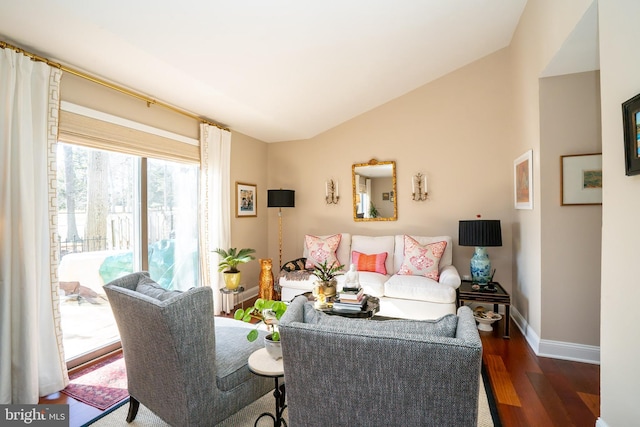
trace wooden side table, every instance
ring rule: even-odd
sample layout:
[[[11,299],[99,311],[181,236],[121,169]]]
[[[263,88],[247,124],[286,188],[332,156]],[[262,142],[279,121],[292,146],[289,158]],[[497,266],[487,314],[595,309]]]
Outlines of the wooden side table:
[[[472,287],[473,283],[470,281],[463,281],[457,291],[457,302],[458,308],[468,302],[490,303],[494,304],[494,311],[498,313],[498,305],[505,305],[504,330],[504,334],[503,338],[509,338],[510,308],[510,296],[498,282],[493,282],[491,283],[497,291],[494,292],[481,289],[475,291]]]
[[[275,415],[268,412],[261,414],[256,420],[254,426],[257,426],[258,422],[261,418],[266,416],[272,418],[274,423],[274,427],[287,426],[286,420],[282,417],[283,412],[286,407],[286,402],[285,383],[279,385],[279,378],[284,377],[283,359],[274,360],[267,352],[266,348],[261,348],[250,355],[248,361],[248,366],[250,371],[257,375],[274,378],[275,384],[274,392],[275,404]]]
[[[241,286],[237,287],[239,288],[233,289],[229,289],[226,287],[220,289],[222,297],[222,309],[226,314],[230,314],[231,310],[235,305],[235,297],[240,294],[246,290]],[[231,305],[229,300],[230,296],[232,299]]]

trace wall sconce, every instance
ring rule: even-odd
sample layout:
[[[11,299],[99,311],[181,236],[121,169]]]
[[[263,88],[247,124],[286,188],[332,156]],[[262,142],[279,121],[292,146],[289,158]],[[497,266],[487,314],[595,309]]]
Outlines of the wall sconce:
[[[428,193],[427,188],[427,182],[426,175],[420,174],[422,173],[418,173],[412,177],[412,199],[415,201],[423,201],[427,200]]]
[[[337,204],[339,200],[339,194],[338,183],[333,181],[333,178],[325,183],[325,199],[327,204]]]

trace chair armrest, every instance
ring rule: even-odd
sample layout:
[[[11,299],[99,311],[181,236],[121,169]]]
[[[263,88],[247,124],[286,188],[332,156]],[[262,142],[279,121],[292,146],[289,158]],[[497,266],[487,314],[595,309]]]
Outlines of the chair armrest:
[[[440,272],[439,283],[448,285],[456,289],[461,285],[461,279],[457,270],[454,265],[449,265],[442,268]]]

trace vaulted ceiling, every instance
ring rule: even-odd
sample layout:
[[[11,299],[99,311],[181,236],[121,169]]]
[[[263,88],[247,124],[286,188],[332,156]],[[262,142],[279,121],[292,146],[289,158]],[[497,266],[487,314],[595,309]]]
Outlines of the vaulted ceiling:
[[[312,137],[482,57],[508,46],[527,0],[336,0],[312,1],[296,0],[112,0],[102,2],[81,0],[0,0],[0,39],[52,60],[137,91],[266,142],[303,139]]]

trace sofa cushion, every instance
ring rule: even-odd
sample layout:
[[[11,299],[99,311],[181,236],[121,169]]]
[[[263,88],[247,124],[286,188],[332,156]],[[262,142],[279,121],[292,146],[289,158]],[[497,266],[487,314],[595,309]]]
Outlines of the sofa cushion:
[[[216,369],[216,387],[223,391],[230,391],[248,381],[254,376],[248,368],[247,361],[250,355],[255,351],[264,347],[264,337],[267,333],[259,329],[259,338],[253,342],[249,342],[246,337],[250,330],[254,329],[256,326],[238,320],[221,317],[216,317],[215,322],[215,337],[216,343],[222,343],[225,345],[216,345],[215,357]]]
[[[426,301],[438,303],[455,303],[456,299],[456,291],[454,287],[443,284],[423,276],[403,275],[392,275],[384,286],[384,296],[392,298],[397,298],[422,301]]]
[[[136,288],[136,291],[143,294],[161,301],[167,300],[171,298],[182,294],[182,292],[177,290],[168,290],[164,288],[160,285],[151,279],[147,277],[142,277],[139,281]]]
[[[387,271],[385,266],[385,262],[388,255],[387,252],[376,254],[367,255],[357,251],[352,251],[352,262],[356,267],[356,271],[364,271],[375,272],[386,275]]]
[[[416,320],[398,319],[379,321],[371,321],[364,319],[353,319],[327,314],[315,309],[313,303],[307,302],[304,307],[304,323],[317,325],[324,330],[339,333],[352,333],[366,335],[373,335],[381,337],[408,338],[414,338],[428,336],[435,336],[452,338],[456,336],[457,323],[458,317],[452,313],[435,320]]]
[[[417,241],[421,245],[426,245],[430,243],[443,241],[447,242],[445,250],[440,260],[440,268],[453,264],[453,244],[451,236],[438,236],[430,237],[424,236],[410,235],[410,237]],[[399,270],[404,260],[404,234],[395,235],[395,248],[393,269],[387,269],[392,273],[397,273]]]
[[[363,289],[365,294],[372,295],[370,296],[380,297],[384,296],[384,286],[385,282],[389,279],[389,276],[378,273],[372,272],[359,272],[359,281],[360,285]],[[338,285],[338,289],[342,289],[344,285],[345,277],[343,276],[338,276],[337,279]]]
[[[404,235],[404,251],[403,255],[404,259],[402,264],[397,274],[404,275],[421,275],[437,281],[439,277],[439,263],[448,243],[443,241],[422,245],[412,237]]]
[[[327,237],[322,237],[309,235],[305,235],[305,247],[308,253],[307,259],[305,264],[305,268],[312,269],[317,265],[325,262],[326,260],[328,266],[341,265],[337,258],[336,252],[341,239],[341,234],[338,234]]]
[[[391,274],[395,272],[394,267],[394,261],[395,239],[394,235],[382,236],[375,236],[353,235],[351,238],[351,246],[349,254],[351,257],[353,251],[365,254],[378,254],[386,252],[388,254],[385,263],[386,274]],[[353,263],[353,259],[349,263]]]

